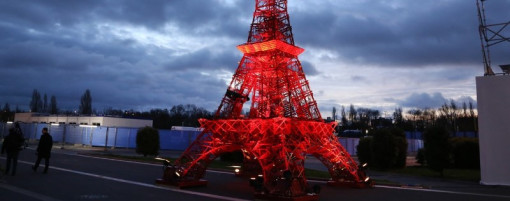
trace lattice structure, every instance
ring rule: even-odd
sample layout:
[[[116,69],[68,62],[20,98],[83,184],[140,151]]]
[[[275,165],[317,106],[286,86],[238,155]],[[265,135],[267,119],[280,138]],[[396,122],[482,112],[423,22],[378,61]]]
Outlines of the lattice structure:
[[[510,42],[509,29],[510,25],[510,21],[501,23],[488,24],[487,19],[485,13],[485,9],[484,2],[487,0],[476,0],[478,14],[479,24],[479,32],[482,50],[482,54],[483,58],[485,76],[491,76],[496,75],[493,70],[491,64],[491,54],[490,47],[505,42]],[[510,74],[510,64],[499,65],[503,71],[503,74]]]
[[[329,184],[367,187],[373,184],[332,134],[337,123],[324,123],[298,58],[304,49],[295,46],[288,15],[286,0],[257,0],[248,42],[237,47],[244,54],[213,120],[200,120],[203,131],[192,144],[174,164],[168,168],[161,182],[172,183],[183,187],[207,184],[202,179],[209,163],[223,153],[241,150],[245,158],[244,168],[255,177],[252,182],[259,197],[266,198],[301,200],[314,200],[319,198],[316,194],[309,194],[312,190],[308,187],[304,171],[304,161],[308,153],[316,157],[328,168],[332,178]],[[251,101],[249,114],[246,118],[242,113],[243,106]]]

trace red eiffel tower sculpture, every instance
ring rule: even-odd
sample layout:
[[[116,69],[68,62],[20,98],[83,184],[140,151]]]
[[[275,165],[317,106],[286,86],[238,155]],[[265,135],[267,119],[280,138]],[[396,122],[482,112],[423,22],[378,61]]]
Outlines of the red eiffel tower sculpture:
[[[237,46],[244,54],[213,120],[200,119],[200,123],[203,131],[174,164],[166,169],[163,178],[157,181],[161,183],[168,183],[184,187],[204,185],[208,182],[202,179],[209,163],[224,153],[241,150],[244,156],[244,163],[240,172],[252,176],[250,184],[256,189],[256,197],[266,199],[313,200],[319,199],[317,193],[309,189],[304,172],[304,161],[308,153],[317,158],[327,167],[332,178],[328,183],[332,185],[345,185],[357,187],[369,187],[373,184],[333,134],[336,123],[325,123],[321,115],[297,56],[305,50],[295,45],[287,11],[287,0],[256,0],[255,9],[247,43]],[[248,116],[242,115],[243,105],[251,104]]]

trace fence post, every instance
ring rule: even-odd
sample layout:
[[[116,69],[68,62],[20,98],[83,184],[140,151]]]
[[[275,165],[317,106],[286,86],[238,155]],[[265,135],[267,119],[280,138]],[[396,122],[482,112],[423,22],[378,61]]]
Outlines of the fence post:
[[[84,145],[84,136],[86,136],[86,134],[84,135],[83,133],[84,127],[80,127],[81,129],[81,143],[83,147]]]
[[[62,142],[61,149],[64,149],[65,143],[65,138],[67,125],[64,124],[62,138]]]
[[[130,141],[131,129],[128,129],[128,132],[127,145],[128,150],[130,147]]]
[[[106,153],[108,144],[108,139],[109,127],[106,128],[105,143],[104,150]]]
[[[34,138],[33,136],[34,142],[37,140],[36,135],[37,135],[37,131],[38,123],[35,123],[34,126],[35,126],[34,131]]]
[[[93,142],[92,144],[93,140],[93,134],[95,130],[95,129],[93,126],[90,130],[90,133],[89,144],[92,148]]]
[[[112,149],[115,149],[116,143],[117,141],[118,127],[116,127],[115,130],[114,145],[113,143]]]

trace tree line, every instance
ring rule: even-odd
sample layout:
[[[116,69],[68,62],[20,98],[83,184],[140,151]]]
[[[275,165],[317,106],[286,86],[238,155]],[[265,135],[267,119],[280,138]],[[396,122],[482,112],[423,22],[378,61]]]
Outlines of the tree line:
[[[141,112],[130,109],[131,110],[122,110],[109,108],[104,111],[104,115],[111,116],[115,116],[127,118],[136,118],[149,119],[153,120],[153,127],[159,129],[170,129],[174,126],[200,127],[198,120],[202,118],[210,119],[214,114],[205,109],[197,106],[193,104],[188,104],[184,105],[182,104],[173,106],[169,109],[163,109],[159,108]]]
[[[32,97],[29,104],[30,112],[38,113],[55,114],[66,114],[73,113],[73,111],[60,111],[57,105],[56,97],[52,94],[49,104],[46,93],[42,97],[40,92],[35,88],[32,93]],[[80,100],[78,113],[85,115],[92,115],[92,99],[90,90],[86,89]]]
[[[337,128],[337,132],[341,132],[347,130],[355,130],[368,131],[380,128],[396,127],[406,131],[415,131],[424,132],[427,128],[440,125],[445,127],[452,132],[468,132],[468,131],[477,133],[478,129],[477,127],[478,117],[474,108],[473,103],[469,102],[470,103],[463,102],[461,108],[455,101],[451,100],[449,102],[445,102],[442,106],[436,109],[427,108],[423,109],[414,108],[409,110],[405,113],[402,108],[396,108],[393,113],[391,118],[383,118],[380,111],[368,108],[356,108],[351,104],[348,110],[348,112],[343,105],[340,110],[341,115],[339,128]],[[336,108],[332,109],[333,120],[337,119],[336,116]]]
[[[39,90],[34,89],[33,91],[31,100],[29,104],[30,110],[31,112],[40,113],[58,114],[58,109],[56,99],[57,98],[53,95],[51,96],[49,104],[48,100],[46,92],[41,99],[41,94],[37,91]]]
[[[405,131],[417,131],[422,132],[423,148],[419,150],[416,156],[417,162],[423,166],[438,172],[442,177],[444,174],[444,169],[450,168],[469,169],[479,169],[479,147],[477,138],[458,137],[454,137],[456,132],[478,132],[477,124],[478,118],[472,103],[463,103],[461,108],[452,99],[437,109],[409,109],[405,115],[402,108],[396,108],[394,112],[391,121],[379,121],[382,119],[377,111],[362,108],[356,109],[351,105],[349,113],[342,116],[342,124],[341,129],[367,129],[365,133],[361,133],[361,138],[357,147],[357,155],[361,163],[368,163],[372,167],[379,170],[396,169],[404,168],[406,165],[407,151],[407,143]],[[346,110],[342,106],[342,114]]]
[[[355,108],[352,104],[346,109],[343,105],[340,109],[340,124],[337,128],[337,132],[340,133],[345,130],[360,130],[365,134],[369,131],[379,128],[396,127],[406,131],[419,131],[423,132],[427,128],[436,125],[443,125],[453,132],[462,131],[472,131],[477,132],[477,122],[478,118],[476,114],[472,103],[463,103],[460,107],[452,100],[448,103],[443,104],[440,108],[434,109],[410,109],[404,114],[402,108],[396,108],[391,118],[383,118],[380,111],[374,109],[361,107]],[[103,115],[135,118],[152,119],[154,123],[154,128],[171,128],[171,126],[199,126],[198,119],[203,118],[212,118],[212,113],[203,108],[190,104],[173,106],[169,109],[156,108],[148,111],[122,110],[110,108],[98,112],[93,109],[91,91],[87,88],[78,102],[78,111],[63,110],[59,109],[56,96],[52,95],[43,94],[34,88],[29,104],[30,112],[53,114],[74,115],[78,114],[83,115]],[[14,112],[24,112],[17,107],[14,111],[8,103],[5,103],[0,114],[0,120],[4,122],[14,119]],[[332,116],[332,120],[337,120],[337,109],[333,106]]]
[[[63,110],[59,109],[57,105],[57,98],[53,95],[51,96],[48,103],[48,97],[46,93],[42,94],[36,89],[34,89],[29,104],[30,112],[39,113],[69,115],[100,115],[130,118],[150,119],[153,120],[153,127],[159,129],[169,129],[173,126],[181,126],[198,127],[199,125],[198,119],[203,118],[212,118],[212,113],[203,108],[190,104],[173,106],[169,109],[152,109],[149,111],[136,111],[132,109],[124,110],[109,108],[102,111],[97,111],[92,108],[92,97],[91,92],[88,88],[81,96],[77,111]],[[11,110],[9,103],[6,103],[0,112],[0,118],[1,122],[14,121],[14,113],[25,112],[27,111],[20,110],[16,105],[16,110]]]
[[[92,99],[91,94],[89,89],[86,90],[82,96],[79,105],[79,110],[75,113],[74,111],[64,110],[59,109],[57,103],[57,99],[55,95],[51,95],[48,101],[48,96],[45,92],[43,95],[36,89],[34,89],[29,103],[29,112],[49,114],[62,114],[69,115],[78,113],[84,115],[89,115],[93,114],[92,105]],[[21,110],[17,105],[15,110],[11,110],[9,102],[5,104],[0,113],[0,120],[3,122],[10,121],[14,121],[14,113],[27,112],[28,111]]]

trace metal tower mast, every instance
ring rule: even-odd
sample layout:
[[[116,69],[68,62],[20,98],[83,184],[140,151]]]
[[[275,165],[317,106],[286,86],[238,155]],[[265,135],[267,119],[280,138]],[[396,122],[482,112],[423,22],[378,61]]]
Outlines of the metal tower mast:
[[[510,22],[491,24],[487,24],[486,19],[484,3],[487,0],[476,0],[477,5],[477,9],[479,21],[479,32],[481,44],[482,52],[484,67],[484,76],[491,76],[496,74],[492,71],[490,52],[490,47],[497,44],[504,42],[510,42],[510,38],[503,35],[502,33],[510,24]]]
[[[319,159],[329,170],[331,177],[330,185],[344,185],[358,187],[370,187],[373,183],[351,157],[333,133],[336,123],[324,123],[298,57],[305,49],[295,46],[287,10],[287,0],[255,0],[255,10],[247,42],[236,47],[244,54],[213,120],[200,119],[203,131],[174,164],[166,169],[163,177],[159,182],[177,185],[181,187],[205,185],[207,181],[201,180],[209,163],[223,153],[241,150],[244,156],[244,161],[240,174],[250,177],[257,198],[281,200],[318,200],[318,195],[309,189],[304,171],[304,162],[308,153]],[[243,104],[251,101],[248,118],[242,115]]]

